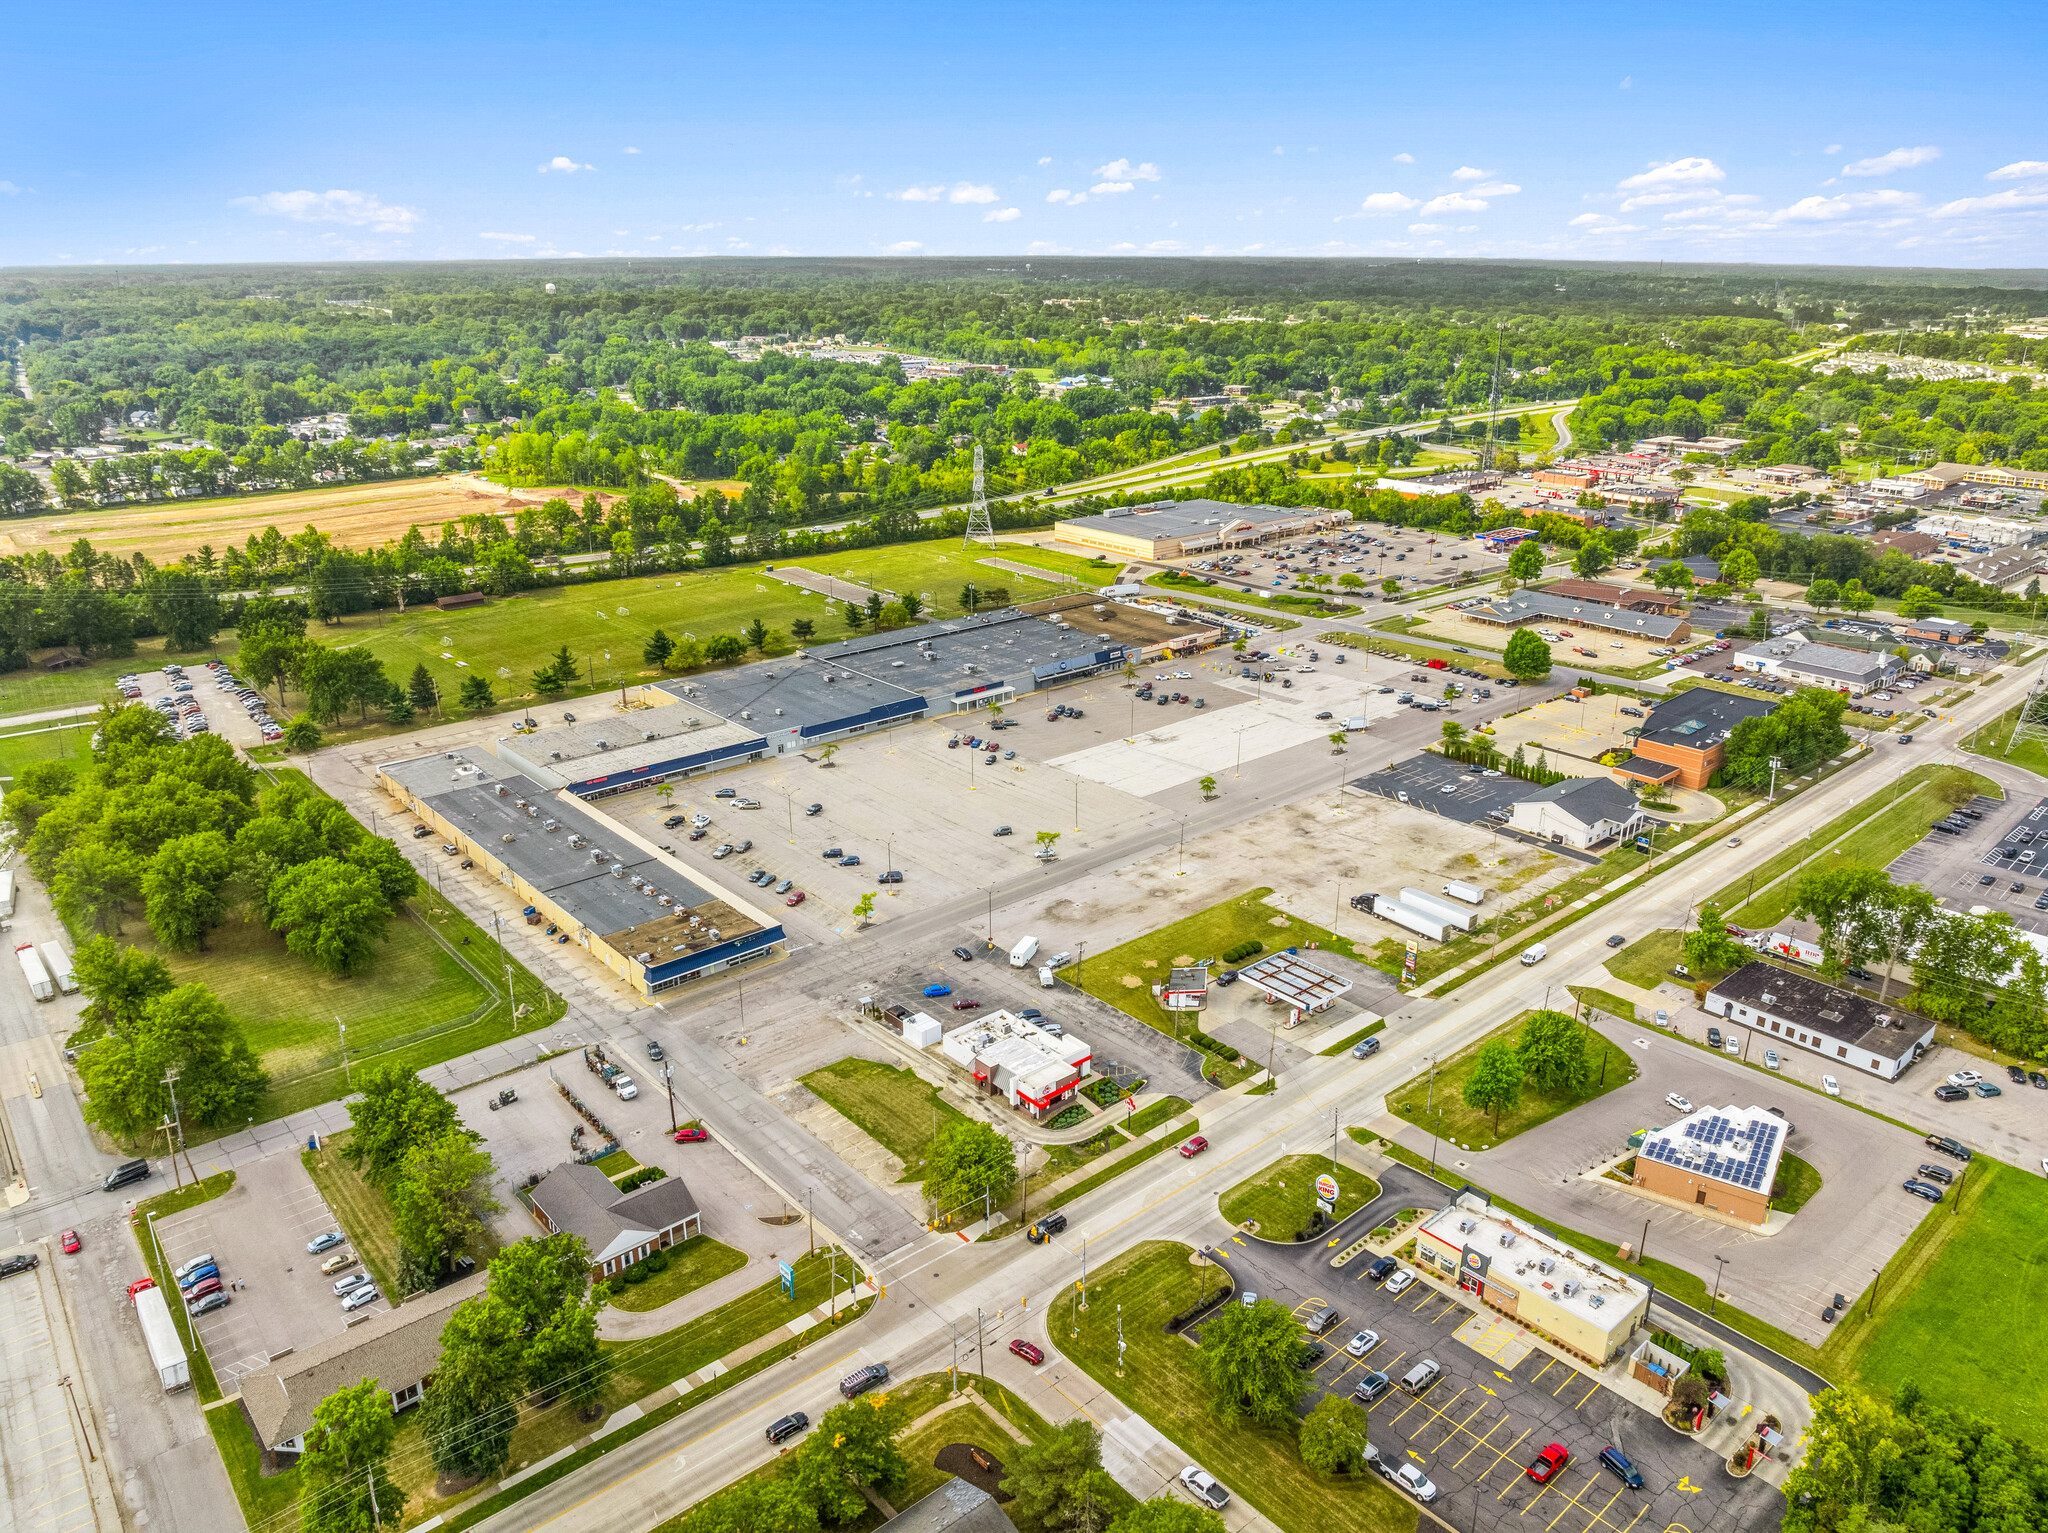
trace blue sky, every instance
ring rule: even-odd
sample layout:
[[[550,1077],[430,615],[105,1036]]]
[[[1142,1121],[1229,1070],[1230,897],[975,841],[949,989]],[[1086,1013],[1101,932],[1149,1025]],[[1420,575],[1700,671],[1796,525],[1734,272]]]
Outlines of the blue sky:
[[[96,7],[90,29],[62,6],[23,7],[10,22],[8,127],[0,137],[0,265],[634,254],[1220,254],[1522,256],[2000,267],[2048,265],[2048,118],[2037,95],[2048,39],[2040,8],[1963,2],[1944,6],[1773,4],[1410,7],[1042,4],[1034,7],[584,4],[530,16],[519,6]]]

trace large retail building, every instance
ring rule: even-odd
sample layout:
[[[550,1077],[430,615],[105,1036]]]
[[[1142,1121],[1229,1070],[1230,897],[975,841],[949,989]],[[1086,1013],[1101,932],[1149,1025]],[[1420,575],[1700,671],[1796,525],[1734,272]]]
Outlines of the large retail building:
[[[1351,512],[1318,507],[1283,507],[1233,504],[1207,499],[1192,499],[1118,508],[1101,514],[1056,522],[1054,532],[1059,542],[1103,551],[1124,558],[1167,560],[1303,534],[1351,522]]]

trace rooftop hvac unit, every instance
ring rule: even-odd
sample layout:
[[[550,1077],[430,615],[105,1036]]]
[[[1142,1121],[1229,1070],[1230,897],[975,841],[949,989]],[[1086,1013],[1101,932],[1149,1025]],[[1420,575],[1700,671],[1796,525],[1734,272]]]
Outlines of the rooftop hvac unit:
[[[650,730],[648,731],[643,731],[643,741],[651,741],[657,738],[656,732]]]
[[[841,673],[840,678],[842,680],[853,680],[852,673]]]
[[[710,927],[707,934],[710,939],[715,940],[719,939],[720,935],[720,931],[715,927]]]
[[[674,905],[673,898],[665,894],[659,895],[659,903],[666,907]]]
[[[653,962],[653,955],[650,951],[640,953],[635,955],[635,961],[642,963],[644,965]]]
[[[1554,1259],[1546,1256],[1539,1261],[1538,1265],[1541,1272],[1547,1274],[1554,1270],[1555,1264]]]
[[[688,725],[693,729],[701,727],[701,719],[696,716],[690,716],[687,720]]]
[[[832,683],[836,680],[832,673],[828,672],[823,674],[823,681],[828,684]]]
[[[543,829],[547,832],[553,832],[559,828],[559,822],[554,819],[547,819],[543,821]]]
[[[1516,1235],[1511,1231],[1503,1231],[1498,1238],[1499,1245],[1503,1248],[1511,1248],[1516,1242]]]
[[[1460,1220],[1459,1229],[1461,1233],[1470,1234],[1476,1227],[1476,1221],[1468,1217]]]
[[[1766,1005],[1770,1005],[1775,1003],[1776,997],[1772,993],[1766,992],[1761,995],[1761,1002]]]
[[[1563,1295],[1568,1298],[1577,1293],[1581,1285],[1577,1279],[1567,1279],[1563,1285]]]
[[[625,876],[624,864],[616,862],[612,864],[610,871],[612,876],[616,878]]]
[[[508,796],[509,790],[503,783],[496,785],[495,791],[498,796]]]
[[[591,854],[593,862],[603,863],[607,859],[607,855],[603,849],[599,848],[593,848]]]
[[[558,750],[550,751],[550,759],[558,761],[562,759],[562,753]]]
[[[1589,1295],[1588,1302],[1590,1307],[1596,1309],[1602,1307],[1605,1302],[1604,1296],[1594,1292],[1594,1294]]]
[[[572,833],[569,839],[569,844],[572,849],[576,849],[581,848],[584,843],[584,838],[578,833]]]
[[[508,844],[513,843],[515,839],[514,835],[507,833],[501,836],[501,842]]]
[[[784,715],[784,709],[778,707],[774,709],[775,716],[780,717]]]
[[[524,798],[516,800],[516,807],[523,810],[528,807],[527,802]],[[501,787],[499,791],[502,794],[505,790]]]

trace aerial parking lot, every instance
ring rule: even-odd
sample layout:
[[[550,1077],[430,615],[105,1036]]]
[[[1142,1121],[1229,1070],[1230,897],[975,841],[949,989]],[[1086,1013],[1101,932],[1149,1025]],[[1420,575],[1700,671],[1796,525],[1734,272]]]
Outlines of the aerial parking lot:
[[[2009,803],[1981,795],[1957,811],[1961,830],[1953,835],[1930,828],[1922,839],[1892,862],[1886,870],[1895,881],[1921,884],[1954,908],[1966,910],[1979,905],[2008,914],[2023,930],[2048,933],[2048,907],[2038,903],[2048,895],[2048,798],[2022,797]]]

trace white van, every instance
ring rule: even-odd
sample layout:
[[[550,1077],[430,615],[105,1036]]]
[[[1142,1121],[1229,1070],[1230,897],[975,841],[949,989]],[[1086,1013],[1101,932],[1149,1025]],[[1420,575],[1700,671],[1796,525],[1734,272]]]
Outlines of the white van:
[[[1532,966],[1542,961],[1547,955],[1547,948],[1543,943],[1539,942],[1532,945],[1521,954],[1520,961],[1523,966]]]
[[[1039,983],[1042,988],[1053,988],[1055,983],[1053,968],[1041,966],[1038,971]]]

